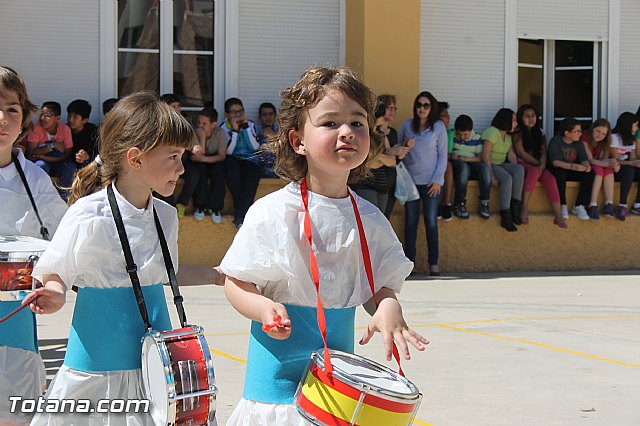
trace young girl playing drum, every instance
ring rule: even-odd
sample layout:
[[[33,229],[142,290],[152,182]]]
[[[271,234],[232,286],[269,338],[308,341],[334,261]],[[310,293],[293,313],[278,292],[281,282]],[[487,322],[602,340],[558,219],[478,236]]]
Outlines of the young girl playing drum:
[[[25,137],[32,124],[30,114],[35,111],[35,106],[30,102],[23,79],[12,69],[0,65],[0,241],[0,252],[12,252],[13,247],[21,246],[20,251],[25,253],[31,237],[36,248],[32,252],[41,251],[45,243],[32,237],[43,238],[41,228],[47,228],[49,234],[53,235],[67,207],[58,194],[47,174],[25,158],[22,151],[15,146]],[[38,353],[35,316],[26,309],[0,325],[0,421],[27,423],[32,419],[30,414],[10,413],[9,396],[20,396],[26,399],[34,399],[41,395],[46,382],[44,365]],[[0,297],[0,318],[21,305],[19,300],[7,301],[5,297]],[[1,293],[9,289],[4,286],[10,272],[4,268],[9,264],[2,259],[0,266]],[[37,215],[29,196],[26,184],[38,211]],[[22,241],[8,236],[27,236]],[[43,223],[38,221],[38,214]]]
[[[177,264],[177,242],[178,222],[175,208],[151,196],[152,190],[164,196],[172,195],[178,178],[184,171],[181,160],[182,153],[194,143],[194,133],[188,122],[170,107],[152,94],[138,93],[121,99],[109,114],[100,131],[100,157],[79,172],[72,188],[71,206],[60,224],[60,228],[33,272],[43,277],[44,287],[33,292],[37,298],[29,305],[35,313],[52,313],[64,306],[66,289],[73,287],[79,288],[65,360],[46,394],[47,399],[90,399],[94,405],[99,399],[143,399],[141,376],[141,339],[145,332],[145,327],[133,293],[111,207],[107,195],[112,188],[122,218],[144,296],[149,319],[154,330],[162,332],[171,328],[163,287],[168,280],[154,217],[157,213],[173,261]],[[153,425],[153,419],[148,413],[117,413],[74,414],[66,413],[37,413],[32,425],[98,424],[121,425]]]
[[[408,343],[421,350],[428,341],[408,327],[395,296],[414,266],[405,256],[393,229],[380,210],[348,190],[347,183],[359,181],[366,173],[366,161],[375,155],[378,144],[372,143],[375,96],[352,72],[344,68],[315,68],[306,71],[294,86],[284,91],[279,118],[280,131],[271,143],[276,156],[275,171],[292,182],[284,188],[259,200],[252,206],[221,265],[227,276],[225,292],[230,302],[242,315],[253,320],[243,398],[229,420],[228,425],[297,425],[306,423],[292,404],[295,392],[311,353],[324,345],[316,319],[317,294],[309,263],[310,246],[304,231],[305,209],[303,198],[308,204],[314,250],[319,272],[319,295],[325,310],[327,343],[330,348],[352,353],[354,349],[354,327],[355,307],[362,304],[373,317],[359,344],[366,344],[377,330],[384,337],[387,359],[391,359],[393,340],[397,343],[403,356],[409,360]],[[369,245],[370,255],[379,306],[376,310],[364,267],[355,210],[351,196],[357,205]]]

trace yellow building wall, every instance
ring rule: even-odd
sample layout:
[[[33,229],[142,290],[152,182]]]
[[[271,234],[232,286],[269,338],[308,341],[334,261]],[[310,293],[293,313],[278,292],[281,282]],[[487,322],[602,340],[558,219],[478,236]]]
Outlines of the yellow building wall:
[[[381,0],[346,0],[346,64],[360,74],[368,85],[372,87],[377,94],[389,93],[397,96],[398,112],[395,122],[391,124],[397,128],[406,119],[411,117],[413,99],[419,93],[420,29],[420,0],[401,0],[397,1]]]

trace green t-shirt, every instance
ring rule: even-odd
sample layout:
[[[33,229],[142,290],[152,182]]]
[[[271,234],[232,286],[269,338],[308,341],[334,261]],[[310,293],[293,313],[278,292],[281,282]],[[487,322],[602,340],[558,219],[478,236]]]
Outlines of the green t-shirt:
[[[492,142],[493,146],[490,157],[492,165],[493,164],[499,165],[504,163],[508,152],[512,145],[511,135],[507,134],[503,140],[500,134],[500,130],[492,126],[486,129],[481,136],[482,140],[486,140]]]
[[[447,151],[449,154],[453,152],[453,145],[454,133],[454,129],[447,129],[448,143],[448,151]]]

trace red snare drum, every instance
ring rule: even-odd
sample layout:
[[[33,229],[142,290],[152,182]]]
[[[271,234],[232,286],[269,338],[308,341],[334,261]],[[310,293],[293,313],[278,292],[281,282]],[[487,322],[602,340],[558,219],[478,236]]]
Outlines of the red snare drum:
[[[47,247],[48,241],[26,236],[0,236],[0,294],[0,300],[20,300],[24,295],[26,290],[32,290],[40,283],[31,276],[32,271],[35,264]]]
[[[167,425],[208,425],[214,420],[216,411],[216,397],[217,391],[212,360],[202,327],[196,326],[188,326],[181,329],[171,330],[162,333],[154,331],[147,333],[143,339],[142,356],[142,373],[146,397],[150,402],[150,412],[156,424]]]
[[[333,372],[332,379],[324,375],[324,363],[323,350],[313,353],[299,385],[294,399],[298,412],[306,419],[316,425],[345,426],[349,425],[390,426],[410,425],[420,404],[422,396],[416,386],[410,381],[387,367],[357,355],[334,350],[329,350]]]

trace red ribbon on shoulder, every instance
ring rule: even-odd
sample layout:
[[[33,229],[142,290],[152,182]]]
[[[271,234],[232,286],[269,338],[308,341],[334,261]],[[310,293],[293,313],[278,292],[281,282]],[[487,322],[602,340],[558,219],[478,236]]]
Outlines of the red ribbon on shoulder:
[[[306,177],[301,180],[300,185],[301,195],[305,211],[304,224],[304,232],[310,247],[310,266],[312,278],[315,286],[317,297],[317,319],[324,345],[324,372],[327,376],[331,376],[333,370],[330,358],[326,335],[326,321],[322,302],[320,297],[319,270],[313,248],[312,239],[312,231],[309,210],[309,198]],[[376,296],[369,250],[359,211],[355,199],[349,189],[348,193],[351,200],[358,228],[362,254],[366,275],[373,295],[373,299],[377,308],[379,305]],[[393,348],[393,355],[398,365],[399,375],[405,376],[401,366],[399,353],[395,342],[392,342]]]

